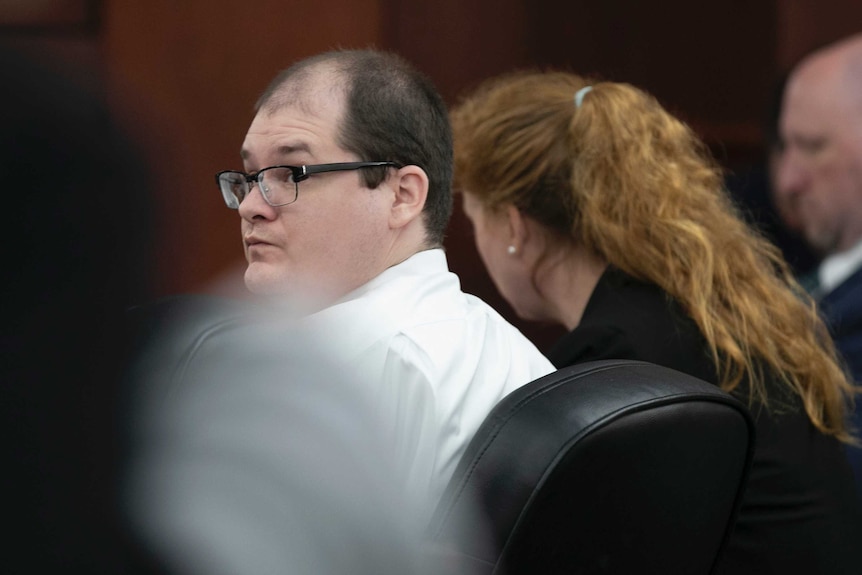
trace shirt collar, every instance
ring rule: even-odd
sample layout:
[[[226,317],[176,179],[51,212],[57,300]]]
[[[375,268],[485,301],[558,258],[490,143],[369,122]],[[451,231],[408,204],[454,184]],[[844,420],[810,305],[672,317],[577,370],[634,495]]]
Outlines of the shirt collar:
[[[388,268],[371,280],[345,296],[340,301],[348,301],[359,297],[399,277],[432,275],[448,271],[448,265],[445,253],[442,248],[434,248],[415,253],[405,260]]]
[[[849,249],[839,253],[831,255],[824,259],[818,269],[819,289],[821,293],[827,293],[833,290],[851,275],[857,269],[862,265],[862,240]]]

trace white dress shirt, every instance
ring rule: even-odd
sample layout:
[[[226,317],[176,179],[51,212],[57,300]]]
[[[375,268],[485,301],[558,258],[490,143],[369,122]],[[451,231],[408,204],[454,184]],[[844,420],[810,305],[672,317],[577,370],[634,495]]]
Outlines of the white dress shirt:
[[[818,276],[819,284],[817,292],[818,296],[822,296],[830,292],[838,286],[858,269],[862,264],[862,240],[853,247],[843,252],[831,255],[824,259],[818,269]]]
[[[281,572],[287,564],[294,573],[419,573],[409,565],[423,557],[421,534],[464,449],[493,406],[510,391],[554,370],[550,362],[515,328],[480,299],[462,292],[457,276],[449,272],[443,250],[423,251],[385,272],[333,306],[296,322],[294,314],[268,308],[263,322],[256,312],[225,323],[218,314],[191,322],[155,347],[162,352],[178,349],[143,372],[127,500],[135,529],[167,565],[180,575]]]
[[[393,453],[405,470],[410,488],[427,495],[432,505],[437,502],[466,446],[492,407],[511,391],[554,370],[553,366],[524,335],[479,298],[462,292],[458,277],[449,271],[445,254],[441,248],[420,252],[384,272],[334,305],[306,319],[330,336],[328,341],[347,365],[355,365],[362,380],[374,387],[382,418],[389,431]]]

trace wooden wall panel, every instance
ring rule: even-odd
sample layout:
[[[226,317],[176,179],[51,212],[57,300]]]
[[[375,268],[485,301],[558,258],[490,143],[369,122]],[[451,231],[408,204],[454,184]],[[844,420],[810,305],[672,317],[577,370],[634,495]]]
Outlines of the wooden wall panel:
[[[38,58],[42,58],[58,63],[58,67],[86,82],[101,82],[102,69],[99,57],[99,5],[97,0],[0,0],[0,39],[4,43]]]
[[[778,10],[776,20],[778,35],[776,47],[776,56],[781,70],[787,70],[809,51],[849,35],[862,32],[862,2],[855,0],[777,0]]]
[[[693,125],[710,144],[722,147],[728,162],[746,161],[759,150],[761,143],[761,126],[775,77],[775,8],[772,2],[753,2],[738,0],[712,3],[671,0],[634,3],[626,0],[607,0],[600,3],[581,1],[560,6],[552,0],[538,0],[538,9],[532,12],[531,41],[532,53],[538,62],[564,67],[612,80],[632,83],[652,93],[668,108]]]
[[[396,51],[416,64],[433,79],[446,100],[451,104],[464,89],[484,77],[528,63],[527,44],[528,28],[524,26],[528,9],[525,0],[474,0],[467,2],[460,0],[389,0],[384,1],[382,39],[383,46]]]
[[[92,29],[92,17],[97,5],[96,0],[3,0],[0,4],[0,28],[57,29]]]

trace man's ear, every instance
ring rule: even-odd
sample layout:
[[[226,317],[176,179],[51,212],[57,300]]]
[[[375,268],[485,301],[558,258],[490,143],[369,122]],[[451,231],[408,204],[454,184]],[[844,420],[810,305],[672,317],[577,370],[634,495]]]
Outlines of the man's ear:
[[[429,181],[427,175],[421,167],[413,165],[408,165],[397,170],[396,174],[392,176],[392,186],[394,193],[394,200],[391,207],[389,222],[392,229],[402,228],[421,215],[428,195]]]

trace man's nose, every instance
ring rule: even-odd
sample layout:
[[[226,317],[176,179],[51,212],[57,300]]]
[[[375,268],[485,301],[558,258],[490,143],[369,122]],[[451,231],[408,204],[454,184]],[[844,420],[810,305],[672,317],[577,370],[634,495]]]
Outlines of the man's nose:
[[[258,182],[254,181],[249,183],[249,191],[240,203],[238,210],[241,217],[250,221],[254,219],[273,219],[277,214],[276,209],[269,205],[265,200],[258,184]]]

